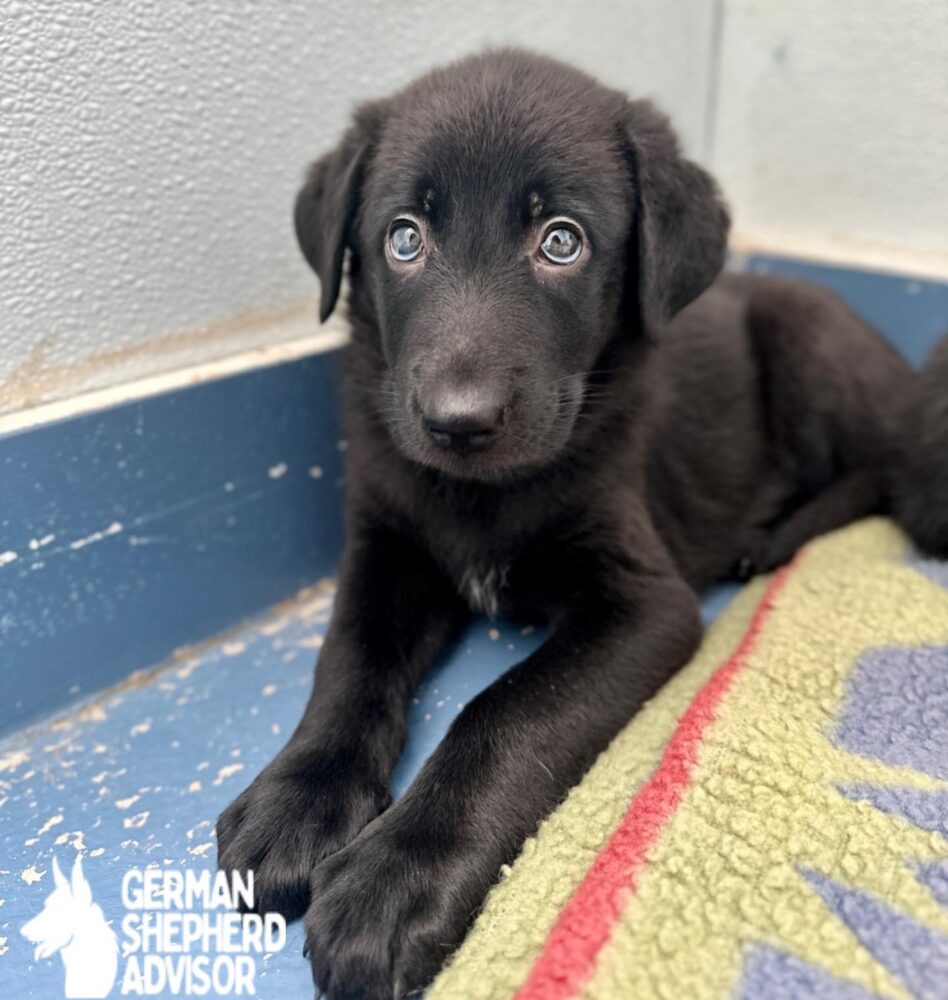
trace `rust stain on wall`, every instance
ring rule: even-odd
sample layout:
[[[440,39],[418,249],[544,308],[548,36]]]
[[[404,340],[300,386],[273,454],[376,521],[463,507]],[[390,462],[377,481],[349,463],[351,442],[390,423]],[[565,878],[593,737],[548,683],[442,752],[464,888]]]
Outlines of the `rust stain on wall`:
[[[285,331],[290,326],[298,337],[308,327],[313,334],[318,328],[312,300],[305,300],[282,308],[252,312],[105,351],[71,362],[58,361],[57,338],[51,335],[39,339],[24,359],[0,383],[0,413],[23,410],[83,392],[112,386],[133,379],[161,374],[189,365],[214,361],[245,350],[266,346],[288,339]]]

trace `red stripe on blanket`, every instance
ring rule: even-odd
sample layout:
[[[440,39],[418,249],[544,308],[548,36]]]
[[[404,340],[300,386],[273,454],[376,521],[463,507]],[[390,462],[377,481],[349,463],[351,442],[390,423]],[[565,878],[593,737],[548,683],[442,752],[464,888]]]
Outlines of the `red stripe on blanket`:
[[[516,1000],[566,1000],[576,994],[593,972],[598,955],[611,936],[612,930],[638,883],[649,854],[678,807],[691,780],[705,734],[714,720],[717,707],[756,645],[777,596],[787,582],[793,562],[774,575],[736,651],[714,673],[680,719],[655,771],[634,796],[626,813],[560,915]]]

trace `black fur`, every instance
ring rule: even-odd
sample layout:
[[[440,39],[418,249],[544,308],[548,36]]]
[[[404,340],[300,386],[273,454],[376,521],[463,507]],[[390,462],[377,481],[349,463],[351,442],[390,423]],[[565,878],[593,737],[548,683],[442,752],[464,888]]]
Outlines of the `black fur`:
[[[260,907],[303,915],[316,985],[331,997],[395,998],[425,984],[460,940],[499,871],[629,719],[693,653],[700,636],[696,593],[722,576],[783,563],[807,539],[884,505],[882,478],[896,431],[886,405],[910,385],[911,371],[880,337],[826,290],[794,281],[720,274],[729,223],[713,180],[682,157],[664,116],[554,61],[505,50],[431,73],[393,98],[362,107],[338,148],[315,164],[297,202],[296,225],[303,251],[321,279],[323,317],[335,306],[346,248],[350,251],[351,331],[344,405],[348,439],[348,537],[337,603],[305,715],[286,747],[218,821],[220,867],[255,870]],[[416,684],[468,615],[473,603],[501,613],[543,615],[552,625],[549,641],[468,704],[404,797],[389,805],[389,777],[404,744],[406,708]],[[584,256],[570,267],[543,264],[536,251],[546,219],[570,216],[586,233]],[[389,262],[384,248],[391,223],[410,213],[428,239],[424,256],[411,265]],[[465,419],[492,420],[488,434],[434,433],[424,422],[446,397]]]
[[[911,535],[922,552],[948,560],[948,336],[936,346],[923,372],[916,391],[906,407],[903,433],[902,462],[895,466],[892,489],[896,517]]]

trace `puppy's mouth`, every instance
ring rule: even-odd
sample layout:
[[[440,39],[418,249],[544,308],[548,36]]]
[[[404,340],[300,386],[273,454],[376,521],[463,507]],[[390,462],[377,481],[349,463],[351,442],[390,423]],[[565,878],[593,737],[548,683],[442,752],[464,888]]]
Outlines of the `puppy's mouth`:
[[[547,400],[525,400],[514,393],[504,404],[490,401],[485,405],[475,394],[462,406],[425,406],[414,393],[401,405],[382,413],[390,435],[401,453],[415,463],[435,469],[456,478],[486,481],[500,481],[527,475],[555,461],[568,442],[581,404],[582,386],[577,391],[551,391]]]

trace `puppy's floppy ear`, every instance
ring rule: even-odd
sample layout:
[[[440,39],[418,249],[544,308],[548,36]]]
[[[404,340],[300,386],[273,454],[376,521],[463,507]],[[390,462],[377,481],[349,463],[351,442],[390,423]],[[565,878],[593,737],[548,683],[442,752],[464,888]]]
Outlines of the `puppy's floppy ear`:
[[[346,133],[338,146],[309,167],[306,180],[296,199],[294,221],[297,239],[304,256],[319,278],[321,287],[320,320],[324,322],[333,311],[340,289],[344,257],[352,223],[356,214],[369,143],[364,125],[358,121]]]
[[[635,284],[641,325],[646,333],[656,335],[680,309],[688,304],[710,285],[723,266],[730,220],[715,181],[705,170],[684,158],[667,118],[648,101],[627,102],[624,128],[632,174],[637,218],[629,274]]]

